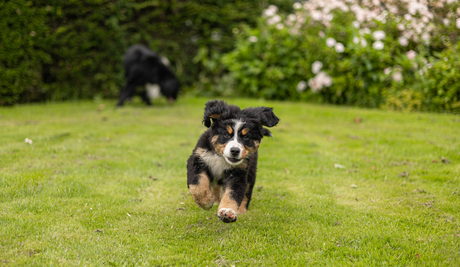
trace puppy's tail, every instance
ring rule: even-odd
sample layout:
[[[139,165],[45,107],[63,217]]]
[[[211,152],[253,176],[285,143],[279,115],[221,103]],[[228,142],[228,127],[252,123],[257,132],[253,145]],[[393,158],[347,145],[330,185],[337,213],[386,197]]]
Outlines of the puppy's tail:
[[[274,138],[273,134],[267,129],[266,128],[262,128],[262,132],[263,136],[266,136]]]

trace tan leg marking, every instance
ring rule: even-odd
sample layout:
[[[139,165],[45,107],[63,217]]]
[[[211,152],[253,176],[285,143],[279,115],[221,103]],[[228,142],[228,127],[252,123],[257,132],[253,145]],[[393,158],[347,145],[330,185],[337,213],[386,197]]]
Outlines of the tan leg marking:
[[[249,199],[245,196],[247,195],[245,195],[243,200],[239,208],[238,209],[238,214],[242,214],[246,212],[247,211],[246,207],[248,200]]]
[[[212,191],[212,192],[214,204],[216,204],[220,202],[222,193],[222,186],[218,185],[214,185],[211,187]]]
[[[235,210],[239,209],[238,208],[237,202],[230,197],[232,191],[230,190],[232,189],[228,189],[223,192],[223,195],[218,209],[225,208],[230,208]]]
[[[219,205],[218,210],[217,216],[224,222],[228,223],[231,222],[235,222],[237,219],[237,213],[238,207],[237,202],[230,198],[231,191],[232,190],[228,189],[224,191],[222,199]]]
[[[212,193],[211,190],[210,185],[210,181],[208,177],[205,173],[202,173],[198,176],[200,176],[198,185],[189,185],[189,189],[192,196],[194,200],[197,204],[200,207],[206,210],[208,210],[212,207],[213,203]]]

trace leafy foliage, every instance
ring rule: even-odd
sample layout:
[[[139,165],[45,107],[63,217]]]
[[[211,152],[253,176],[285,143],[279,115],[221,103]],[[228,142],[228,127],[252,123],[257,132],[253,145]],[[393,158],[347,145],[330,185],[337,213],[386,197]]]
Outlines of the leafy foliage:
[[[435,56],[431,60],[431,67],[427,69],[427,72],[424,78],[423,87],[424,96],[426,94],[425,105],[430,109],[439,111],[446,110],[459,113],[460,111],[460,43],[456,43],[458,44],[440,53],[436,53]]]

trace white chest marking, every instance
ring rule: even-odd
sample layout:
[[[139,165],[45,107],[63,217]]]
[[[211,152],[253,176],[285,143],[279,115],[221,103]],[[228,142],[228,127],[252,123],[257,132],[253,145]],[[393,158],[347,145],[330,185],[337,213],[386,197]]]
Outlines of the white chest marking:
[[[215,153],[208,151],[205,152],[201,154],[200,153],[200,158],[204,161],[209,168],[211,173],[215,179],[216,180],[218,180],[222,178],[225,170],[230,169],[232,166],[221,156]]]
[[[151,99],[156,99],[161,97],[160,90],[160,86],[158,84],[154,84],[146,83],[145,87],[146,87],[148,97]]]

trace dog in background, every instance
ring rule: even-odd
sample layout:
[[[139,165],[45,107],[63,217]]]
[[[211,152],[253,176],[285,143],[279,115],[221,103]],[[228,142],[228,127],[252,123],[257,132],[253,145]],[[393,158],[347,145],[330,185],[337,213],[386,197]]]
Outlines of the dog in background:
[[[225,223],[236,222],[238,214],[244,213],[248,208],[256,178],[258,154],[258,148],[263,136],[272,136],[271,132],[262,126],[271,127],[276,126],[280,119],[273,113],[273,108],[265,107],[246,108],[242,110],[238,107],[233,105],[228,105],[222,101],[215,100],[206,102],[205,107],[203,122],[209,129],[203,133],[187,162],[187,185],[194,200],[199,207],[208,210],[216,203],[220,202],[217,215]]]
[[[171,104],[176,100],[180,87],[179,82],[175,75],[159,55],[143,45],[132,45],[126,52],[123,59],[123,64],[125,71],[125,84],[121,91],[117,105],[118,107],[122,106],[124,101],[132,98],[135,94],[139,94],[147,105],[151,105],[150,98],[159,97],[161,92],[162,95],[166,96]],[[136,92],[136,87],[144,85],[147,89],[140,92]],[[163,59],[167,62],[167,59]]]

